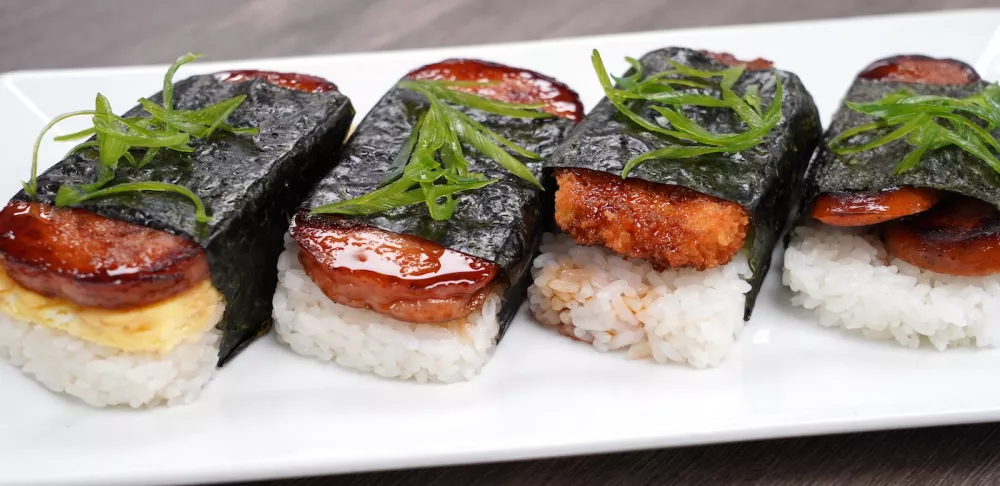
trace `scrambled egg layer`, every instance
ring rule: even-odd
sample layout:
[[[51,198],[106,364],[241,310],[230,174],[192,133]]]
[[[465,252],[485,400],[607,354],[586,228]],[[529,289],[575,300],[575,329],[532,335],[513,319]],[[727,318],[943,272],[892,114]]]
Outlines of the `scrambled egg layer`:
[[[173,297],[147,306],[132,309],[116,310],[82,307],[63,299],[45,297],[22,287],[13,280],[0,267],[0,310],[15,318],[65,332],[80,339],[129,352],[146,352],[165,354],[184,341],[196,341],[219,321],[225,308],[224,298],[208,279]]]

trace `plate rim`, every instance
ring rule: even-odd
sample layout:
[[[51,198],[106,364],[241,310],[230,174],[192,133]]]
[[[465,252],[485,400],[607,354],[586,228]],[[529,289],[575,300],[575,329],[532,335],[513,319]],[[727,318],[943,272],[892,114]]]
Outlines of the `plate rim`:
[[[860,432],[901,428],[914,428],[965,423],[982,423],[1000,420],[1000,406],[993,408],[955,410],[912,416],[901,415],[865,416],[845,428],[842,420],[824,421],[814,420],[801,423],[767,424],[689,434],[679,437],[634,437],[574,444],[530,446],[518,449],[432,452],[400,458],[372,458],[368,463],[327,465],[310,457],[300,458],[300,462],[286,461],[279,463],[261,462],[243,466],[239,471],[228,470],[224,467],[206,468],[194,467],[187,469],[180,467],[156,484],[173,484],[189,482],[251,480],[380,471],[423,467],[446,466],[485,462],[508,462],[521,460],[689,446],[788,437],[827,435],[845,432]],[[358,57],[381,59],[418,53],[425,54],[462,48],[528,46],[595,41],[633,41],[666,33],[719,31],[746,28],[764,28],[821,23],[932,17],[948,14],[988,14],[1000,17],[1000,8],[981,8],[843,18],[662,30],[502,43],[463,45],[418,49],[219,61],[202,64],[206,66],[224,66],[249,62],[322,62],[329,59],[348,60]],[[142,73],[160,69],[163,64],[137,66],[15,71],[0,74],[0,87],[16,90],[13,81],[32,79],[31,76],[66,77],[82,74],[89,76]],[[143,468],[121,474],[105,471],[103,476],[91,476],[81,480],[78,484],[131,484],[140,479],[149,480]],[[0,483],[23,484],[57,484],[67,479],[56,474],[45,477],[5,477],[0,468]],[[1000,53],[1000,27],[984,48],[994,48]]]

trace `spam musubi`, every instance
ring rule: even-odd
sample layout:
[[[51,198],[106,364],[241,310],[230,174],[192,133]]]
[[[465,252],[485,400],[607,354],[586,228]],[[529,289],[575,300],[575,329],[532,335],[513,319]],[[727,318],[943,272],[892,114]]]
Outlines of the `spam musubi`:
[[[295,74],[242,71],[195,76],[173,84],[174,71],[197,56],[187,54],[166,72],[164,90],[122,116],[115,115],[107,99],[98,94],[95,108],[57,117],[42,134],[61,120],[75,116],[90,117],[92,127],[59,139],[82,140],[64,160],[38,176],[36,171],[0,213],[0,356],[53,390],[67,393],[95,406],[177,404],[192,402],[217,369],[270,327],[270,304],[277,278],[271,270],[280,253],[288,219],[342,145],[354,114],[350,101],[325,79]]]
[[[523,299],[530,262],[541,234],[541,160],[552,152],[582,117],[582,107],[575,93],[561,83],[535,72],[467,58],[427,65],[408,74],[378,102],[353,133],[335,169],[324,177],[292,223],[286,251],[278,262],[280,284],[274,298],[275,325],[279,339],[299,353],[389,378],[449,382],[471,379],[487,361]]]
[[[554,217],[559,233],[546,235],[532,270],[534,280],[528,294],[535,319],[602,351],[626,349],[629,358],[651,358],[660,363],[678,362],[701,368],[719,364],[729,352],[750,313],[791,207],[790,199],[822,131],[814,101],[795,74],[775,69],[763,58],[743,63],[732,56],[671,47],[648,53],[639,60],[629,59],[632,69],[613,82],[595,50],[593,62],[606,96],[544,164],[555,185]]]
[[[1000,148],[1000,86],[982,81],[973,68],[960,61],[913,55],[902,55],[880,60],[863,69],[847,92],[844,105],[838,110],[809,169],[799,226],[794,230],[785,255],[783,281],[795,292],[792,303],[815,311],[821,325],[857,331],[869,338],[892,340],[911,348],[926,342],[940,349],[958,345],[995,346],[1000,338],[1000,324],[995,317],[1000,308]]]

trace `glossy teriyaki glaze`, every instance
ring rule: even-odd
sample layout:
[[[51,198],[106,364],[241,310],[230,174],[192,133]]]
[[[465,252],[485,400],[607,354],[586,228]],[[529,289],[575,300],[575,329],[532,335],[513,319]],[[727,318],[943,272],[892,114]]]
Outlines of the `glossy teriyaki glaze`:
[[[331,216],[312,216],[300,211],[295,217],[290,232],[300,245],[299,259],[307,273],[331,300],[344,305],[369,309],[407,322],[442,323],[468,315],[481,304],[492,288],[492,283],[498,272],[497,265],[444,247],[418,237],[387,232],[360,223]]]
[[[222,81],[238,83],[256,79],[263,79],[274,85],[297,91],[309,93],[320,93],[338,90],[335,84],[323,78],[315,76],[293,73],[285,73],[268,71],[248,70],[239,70],[216,73],[216,77]]]
[[[474,93],[485,98],[514,103],[542,103],[546,105],[542,110],[553,115],[576,121],[583,119],[584,109],[576,93],[564,84],[536,72],[484,61],[467,59],[451,59],[419,68],[406,75],[410,79],[482,82],[493,83],[482,87],[456,87],[452,89]]]
[[[205,254],[200,246],[183,238],[164,232],[103,217],[82,209],[54,208],[46,204],[13,201],[0,212],[0,264],[8,275],[21,286],[47,297],[63,298],[81,306],[114,309],[138,307],[159,301],[178,294],[209,277],[209,268]]]
[[[890,222],[882,229],[883,237],[887,250],[893,255],[918,267],[945,274],[968,276],[982,276],[1000,273],[1000,211],[991,205],[977,199],[960,196],[951,196],[943,202],[930,210],[912,217]]]
[[[862,226],[876,224],[928,210],[940,201],[942,192],[928,188],[904,187],[871,193],[843,193],[825,194],[817,198],[813,205],[810,215],[822,223],[837,226]]]
[[[703,50],[699,52],[717,61],[730,66],[743,65],[749,70],[763,70],[772,69],[774,66],[772,61],[758,57],[758,58],[748,61],[742,60],[729,53],[723,52],[715,52]]]
[[[930,209],[940,200],[940,194],[932,189],[913,187],[896,187],[873,193],[868,192],[829,194],[821,194],[815,199],[811,215],[823,223],[841,226],[858,226],[874,224],[917,213]],[[913,55],[902,55],[888,58],[874,62],[864,69],[857,77],[862,79],[908,83],[946,85],[963,85],[978,81],[979,77],[973,68],[960,61]]]
[[[960,61],[949,59],[940,59],[919,55],[900,55],[877,61],[866,67],[857,77],[862,79],[944,85],[959,85],[972,83],[978,81],[980,77],[972,67]]]
[[[369,309],[406,322],[423,323],[441,323],[465,317],[478,308],[495,287],[500,268],[495,263],[456,251],[417,236],[398,234],[335,216],[309,216],[301,212],[295,218],[291,233],[299,244],[301,262],[306,272],[331,300],[340,304]],[[583,108],[575,92],[552,78],[530,71],[483,61],[463,59],[444,61],[419,68],[406,75],[408,79],[486,82],[490,84],[480,87],[459,86],[451,88],[473,93],[485,98],[516,103],[544,103],[543,111],[577,122],[583,118]]]

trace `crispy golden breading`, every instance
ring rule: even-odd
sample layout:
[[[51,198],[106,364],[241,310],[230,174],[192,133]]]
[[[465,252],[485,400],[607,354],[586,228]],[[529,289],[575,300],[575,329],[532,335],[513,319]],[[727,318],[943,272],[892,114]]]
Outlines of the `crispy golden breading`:
[[[727,264],[744,243],[749,223],[749,213],[740,205],[682,187],[654,183],[637,179],[622,179],[616,175],[584,169],[558,169],[555,174],[559,186],[555,198],[555,219],[560,228],[580,245],[602,245],[626,257],[645,259],[658,268],[692,267],[701,270]]]

